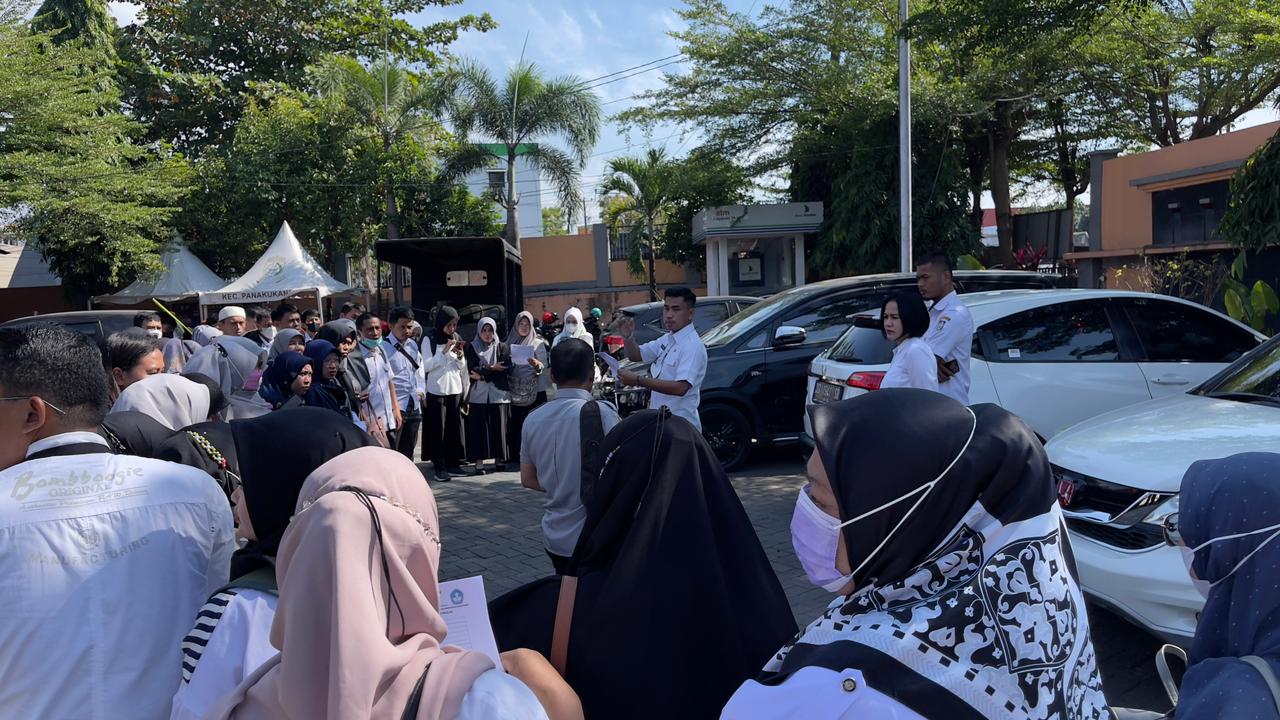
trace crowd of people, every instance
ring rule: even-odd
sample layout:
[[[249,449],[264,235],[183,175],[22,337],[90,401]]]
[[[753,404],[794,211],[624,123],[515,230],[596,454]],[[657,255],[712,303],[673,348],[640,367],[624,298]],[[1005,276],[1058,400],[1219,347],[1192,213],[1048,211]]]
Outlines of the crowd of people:
[[[528,312],[504,332],[485,317],[470,340],[460,337],[458,312],[442,305],[423,328],[406,307],[385,318],[355,306],[327,324],[286,304],[269,311],[223,308],[188,340],[158,336],[160,318],[147,315],[102,347],[55,323],[0,329],[0,528],[1,608],[0,718],[535,718],[1109,718],[1089,623],[1050,469],[1040,441],[1018,418],[994,405],[969,406],[941,388],[965,388],[964,362],[934,355],[938,334],[963,331],[964,314],[941,276],[932,298],[955,330],[936,328],[905,295],[885,303],[885,336],[898,339],[907,379],[933,371],[932,388],[895,387],[813,409],[814,451],[791,516],[791,544],[808,580],[833,598],[822,615],[799,628],[777,576],[727,475],[698,430],[699,347],[689,322],[695,300],[679,289],[667,295],[667,334],[652,344],[624,346],[628,356],[653,362],[652,375],[619,379],[650,387],[656,407],[625,417],[590,393],[599,365],[582,313],[568,310],[564,329],[548,344]],[[1180,509],[1164,529],[1207,597],[1176,717],[1280,718],[1269,689],[1280,660],[1273,575],[1280,560],[1280,455],[1253,454],[1197,463],[1183,481]],[[501,660],[445,643],[438,575],[449,525],[413,455],[422,429],[422,456],[439,482],[469,459],[477,469],[518,460],[522,486],[545,494],[542,528],[548,575],[494,599],[489,608]]]

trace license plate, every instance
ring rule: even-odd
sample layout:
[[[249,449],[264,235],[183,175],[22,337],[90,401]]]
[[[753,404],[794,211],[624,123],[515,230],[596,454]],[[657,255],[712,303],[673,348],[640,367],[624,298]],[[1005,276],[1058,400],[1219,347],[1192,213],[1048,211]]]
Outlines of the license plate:
[[[813,396],[813,404],[822,404],[841,400],[843,395],[844,386],[824,381],[818,381],[815,385]]]

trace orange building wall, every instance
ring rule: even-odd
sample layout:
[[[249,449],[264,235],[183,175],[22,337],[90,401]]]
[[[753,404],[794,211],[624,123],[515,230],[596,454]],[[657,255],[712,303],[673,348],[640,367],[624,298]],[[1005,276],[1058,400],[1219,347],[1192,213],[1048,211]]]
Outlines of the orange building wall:
[[[523,280],[525,286],[549,285],[595,280],[595,261],[592,235],[569,235],[563,236],[520,238]]]
[[[655,280],[658,285],[671,284],[682,284],[686,282],[686,273],[683,267],[664,260],[656,260],[654,267]],[[636,277],[628,272],[625,261],[611,261],[610,266],[610,284],[616,287],[638,284],[647,284],[647,276]]]
[[[1102,208],[1100,246],[1102,250],[1135,249],[1151,245],[1153,236],[1152,223],[1151,192],[1228,178],[1235,172],[1231,169],[1140,187],[1130,185],[1131,180],[1245,159],[1280,128],[1280,121],[1254,127],[1139,154],[1123,156],[1105,161],[1102,188]]]

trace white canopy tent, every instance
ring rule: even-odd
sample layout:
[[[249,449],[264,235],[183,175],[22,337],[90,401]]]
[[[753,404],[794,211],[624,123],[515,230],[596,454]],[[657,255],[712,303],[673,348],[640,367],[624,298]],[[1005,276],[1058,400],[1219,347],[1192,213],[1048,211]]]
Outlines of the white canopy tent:
[[[322,269],[300,244],[287,222],[284,222],[272,243],[254,265],[238,279],[215,291],[200,293],[200,306],[238,303],[279,301],[301,293],[315,292],[318,299],[335,293],[353,291],[351,287],[338,281]]]
[[[225,285],[225,281],[212,272],[201,260],[189,251],[179,236],[175,235],[174,240],[161,256],[163,271],[152,279],[142,278],[113,294],[93,297],[93,302],[121,305],[137,304],[153,298],[168,302],[179,300],[217,289]]]

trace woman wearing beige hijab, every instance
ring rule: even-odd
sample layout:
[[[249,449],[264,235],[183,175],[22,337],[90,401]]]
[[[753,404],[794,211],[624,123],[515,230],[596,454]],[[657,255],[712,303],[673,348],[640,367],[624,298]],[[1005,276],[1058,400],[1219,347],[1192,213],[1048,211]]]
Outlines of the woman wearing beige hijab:
[[[281,596],[271,631],[271,642],[281,653],[254,672],[211,713],[210,718],[245,720],[315,719],[426,720],[582,718],[576,696],[545,662],[538,665],[528,652],[503,657],[504,665],[521,679],[495,668],[487,655],[440,644],[448,629],[440,614],[437,575],[441,549],[437,510],[432,492],[413,463],[394,451],[368,447],[344,453],[313,472],[302,487],[295,516],[281,542],[276,569]]]

